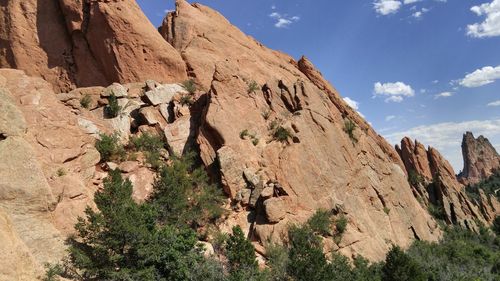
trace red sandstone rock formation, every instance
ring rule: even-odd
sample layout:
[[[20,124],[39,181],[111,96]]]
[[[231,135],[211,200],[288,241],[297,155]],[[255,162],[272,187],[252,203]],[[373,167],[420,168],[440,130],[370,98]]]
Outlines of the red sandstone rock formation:
[[[56,90],[67,91],[75,87],[96,86],[106,86],[114,82],[126,83],[153,79],[166,82],[182,81],[186,79],[185,64],[175,49],[162,39],[155,28],[144,15],[135,1],[129,0],[101,1],[39,0],[15,0],[11,1],[1,0],[0,5],[0,21],[3,25],[0,29],[0,66],[24,70],[30,75],[40,76],[53,84]]]
[[[475,184],[487,178],[492,175],[494,170],[500,169],[500,156],[491,144],[488,139],[483,136],[476,138],[474,136],[471,132],[467,132],[463,135],[462,150],[464,161],[464,166],[463,170],[459,176],[460,181],[465,184]]]

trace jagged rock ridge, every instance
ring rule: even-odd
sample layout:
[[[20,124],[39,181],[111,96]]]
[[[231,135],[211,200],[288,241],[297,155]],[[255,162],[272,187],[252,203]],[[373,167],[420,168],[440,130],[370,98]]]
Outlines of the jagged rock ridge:
[[[494,170],[500,169],[500,156],[491,144],[488,139],[481,135],[476,139],[472,133],[473,132],[467,132],[463,135],[462,146],[462,151],[464,162],[464,167],[459,176],[460,181],[465,184],[475,184],[487,178],[492,175]]]

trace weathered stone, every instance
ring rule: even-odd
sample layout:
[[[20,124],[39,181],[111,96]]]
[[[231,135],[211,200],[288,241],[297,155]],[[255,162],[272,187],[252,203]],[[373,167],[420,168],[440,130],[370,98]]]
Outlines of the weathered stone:
[[[191,137],[195,134],[194,129],[191,124],[191,116],[183,116],[172,123],[165,126],[164,132],[170,151],[177,155],[181,155],[192,145],[190,137]]]
[[[144,120],[145,120],[148,125],[153,125],[158,124],[162,121],[165,122],[162,120],[162,117],[157,108],[151,107],[144,107],[139,110],[139,113]]]
[[[130,173],[126,177],[133,183],[133,192],[132,196],[135,201],[140,202],[144,202],[148,198],[151,193],[153,189],[153,185],[155,178],[155,173],[152,171],[144,167],[142,167],[135,171]]]
[[[264,206],[266,217],[270,223],[276,223],[280,221],[285,217],[286,213],[286,207],[284,203],[281,198],[271,198],[266,200],[265,200],[263,204]]]
[[[113,95],[118,98],[125,97],[128,95],[128,92],[126,88],[122,85],[118,83],[113,83],[104,90],[101,94],[102,97],[109,97],[112,95]]]
[[[203,255],[207,258],[208,258],[212,257],[215,253],[215,251],[213,246],[211,243],[203,241],[199,241],[198,244],[201,245],[201,246],[203,250]]]
[[[464,162],[464,167],[462,172],[460,173],[459,178],[464,184],[474,184],[491,176],[496,169],[500,169],[500,156],[491,144],[488,139],[483,136],[476,138],[474,136],[471,132],[467,132],[463,135],[462,150]]]
[[[262,191],[260,194],[260,197],[264,199],[267,199],[273,197],[274,193],[274,187],[270,186],[266,186]]]
[[[178,93],[186,93],[185,89],[181,86],[178,84],[164,84],[166,85],[161,85],[152,90],[146,92],[145,95],[150,103],[153,105],[165,104],[170,102]]]
[[[130,173],[136,171],[139,167],[139,163],[136,161],[127,161],[120,163],[118,167],[119,170],[125,173]]]

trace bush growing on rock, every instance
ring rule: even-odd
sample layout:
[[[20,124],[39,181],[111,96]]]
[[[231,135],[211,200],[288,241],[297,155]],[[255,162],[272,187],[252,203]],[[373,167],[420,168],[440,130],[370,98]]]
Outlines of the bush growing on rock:
[[[336,229],[338,233],[338,234],[342,235],[345,232],[347,225],[348,222],[346,217],[343,215],[341,215],[335,222]]]
[[[87,94],[83,96],[80,100],[80,104],[83,108],[88,109],[89,109],[92,102],[92,99],[90,95]]]
[[[253,81],[253,80],[249,83],[248,84],[248,88],[247,92],[248,94],[256,92],[259,88],[259,86],[256,81]]]
[[[126,153],[124,147],[120,143],[119,136],[115,133],[110,135],[104,134],[100,134],[100,139],[96,140],[95,146],[97,150],[101,156],[101,161],[107,162],[108,161],[120,161],[124,158]]]
[[[132,137],[130,140],[130,146],[136,150],[144,152],[146,156],[146,162],[150,164],[152,168],[158,169],[161,165],[160,160],[161,156],[160,151],[165,148],[165,144],[161,136],[153,134],[148,133],[144,133],[137,137]]]
[[[185,89],[188,93],[193,94],[195,93],[197,89],[196,90],[196,85],[193,79],[191,79],[184,81],[182,84]]]
[[[173,160],[170,166],[161,167],[158,178],[154,184],[154,190],[151,196],[150,202],[158,208],[161,220],[170,224],[185,224],[193,226],[200,226],[216,219],[222,215],[221,203],[223,199],[222,191],[214,185],[209,183],[208,177],[205,171],[201,168],[194,168],[194,154],[189,153],[182,158],[177,158]]]
[[[398,246],[394,246],[388,253],[385,262],[384,266],[382,268],[382,279],[385,281],[422,281],[427,280],[421,267],[407,254]]]
[[[247,240],[240,226],[234,226],[232,229],[232,233],[229,237],[226,243],[226,256],[229,262],[231,274],[235,277],[243,276],[245,271],[256,271],[258,270],[254,247],[253,246],[250,241]],[[236,278],[237,281],[241,278]]]
[[[105,108],[105,112],[106,116],[110,118],[114,118],[118,116],[120,113],[122,108],[121,107],[118,103],[118,101],[115,95],[113,94],[111,94],[108,98],[108,104]]]
[[[353,143],[357,143],[358,141],[358,140],[354,134],[354,132],[356,128],[356,124],[350,119],[345,119],[344,122],[344,131],[346,132]]]
[[[332,214],[328,211],[319,209],[315,213],[308,221],[307,223],[312,230],[317,233],[324,236],[326,235],[330,235],[331,233],[331,227],[332,223],[330,219]]]
[[[293,136],[290,130],[284,127],[280,126],[279,126],[274,130],[273,135],[273,139],[282,143],[287,143],[289,139],[293,137]]]

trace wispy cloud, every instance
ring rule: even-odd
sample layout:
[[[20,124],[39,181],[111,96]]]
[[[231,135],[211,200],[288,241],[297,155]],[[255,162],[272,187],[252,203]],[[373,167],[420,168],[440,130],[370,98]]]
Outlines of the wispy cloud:
[[[440,93],[434,96],[434,99],[445,98],[453,96],[454,93],[450,92],[444,92]]]
[[[352,108],[357,111],[357,112],[361,117],[365,118],[365,117],[359,110],[359,102],[358,102],[354,100],[349,97],[344,97],[343,100]]]
[[[402,82],[386,83],[376,82],[374,85],[374,96],[386,96],[385,102],[402,102],[405,97],[412,97],[416,94],[412,87]]]
[[[476,37],[478,38],[500,36],[500,0],[492,0],[492,3],[485,3],[478,6],[473,6],[470,10],[477,15],[485,17],[484,21],[479,23],[475,23],[467,26],[467,34],[472,37]]]
[[[281,14],[277,12],[271,12],[273,13],[269,14],[269,17],[277,21],[275,22],[274,26],[277,28],[284,28],[290,26],[292,23],[297,22],[301,19],[300,18],[299,16],[289,16],[285,14]]]
[[[396,118],[396,116],[394,115],[390,115],[385,117],[385,121],[389,122],[390,121]]]
[[[487,104],[487,106],[492,107],[500,106],[500,100],[496,100],[498,101],[491,102]]]
[[[466,75],[464,78],[459,81],[459,84],[464,87],[471,88],[478,87],[493,83],[496,80],[500,79],[500,66],[495,67],[487,66],[480,69],[478,69],[471,73]]]

